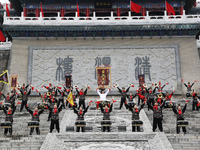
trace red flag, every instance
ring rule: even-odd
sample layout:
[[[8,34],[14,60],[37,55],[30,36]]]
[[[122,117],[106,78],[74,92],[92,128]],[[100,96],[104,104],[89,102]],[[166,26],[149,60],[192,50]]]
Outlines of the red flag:
[[[175,15],[175,11],[173,7],[166,1],[166,11],[171,13],[171,14]]]
[[[42,3],[40,3],[41,10],[42,14],[42,17],[44,17],[44,15],[42,7]]]
[[[142,6],[137,4],[133,2],[132,1],[132,0],[131,1],[131,5],[130,3],[131,7],[130,6],[131,10],[132,11],[138,13],[140,13]]]
[[[6,4],[6,8],[7,16],[10,17],[10,14],[9,9],[7,3]]]
[[[78,5],[78,1],[77,4],[77,11],[78,17],[80,17],[79,6]]]
[[[0,41],[3,42],[6,40],[6,39],[3,34],[1,30],[0,31]]]

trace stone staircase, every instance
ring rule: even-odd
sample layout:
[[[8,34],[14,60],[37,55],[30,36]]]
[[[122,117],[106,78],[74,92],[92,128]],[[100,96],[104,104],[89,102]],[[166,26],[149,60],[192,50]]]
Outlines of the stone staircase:
[[[31,116],[24,108],[22,112],[19,112],[20,106],[21,105],[18,105],[14,115],[13,130],[12,136],[9,135],[9,132],[5,137],[4,134],[4,129],[0,128],[0,149],[3,150],[39,150],[47,134],[49,133],[50,121],[48,122],[47,120],[49,111],[47,110],[44,111],[40,116],[40,135],[37,135],[35,130],[34,129],[33,135],[29,135],[30,131],[30,129],[27,125],[29,124],[27,123],[31,121]],[[37,102],[40,102],[40,98],[38,101],[38,98],[30,98],[28,104],[31,109],[34,110],[35,106],[36,106]],[[0,114],[0,121],[3,122],[4,122],[5,118],[5,115],[3,111],[1,109]],[[60,115],[61,120],[64,113],[65,109],[64,111],[62,110],[60,114]],[[57,132],[55,129],[53,132]]]
[[[198,111],[192,111],[192,102],[189,102],[185,113],[185,120],[189,121],[189,125],[187,128],[186,126],[187,134],[183,134],[182,129],[180,130],[180,134],[176,134],[176,116],[173,112],[173,111],[169,109],[165,109],[163,112],[163,129],[166,134],[168,139],[172,145],[175,150],[198,150],[200,146],[200,116]],[[148,117],[151,121],[150,121],[152,124],[152,111],[148,111],[146,108],[145,111]],[[184,106],[185,102],[183,101],[182,101],[177,102],[181,104],[181,106]]]
[[[26,149],[35,150],[45,146],[45,144],[48,140],[48,137],[56,142],[64,145],[61,149],[68,149],[64,148],[68,142],[69,138],[74,138],[75,142],[78,146],[71,144],[72,149],[79,149],[83,143],[86,147],[84,148],[92,148],[91,144],[100,145],[97,141],[92,141],[91,137],[98,139],[98,137],[101,137],[102,149],[108,146],[108,142],[104,141],[109,140],[111,145],[117,144],[122,149],[130,149],[134,147],[137,149],[141,149],[141,147],[136,145],[150,145],[144,148],[147,149],[154,149],[154,148],[146,138],[146,136],[153,141],[157,138],[163,137],[163,138],[167,137],[170,142],[174,150],[184,149],[197,150],[200,145],[200,119],[199,112],[195,111],[191,111],[191,102],[189,102],[185,115],[186,120],[188,120],[190,124],[187,128],[188,134],[184,135],[181,130],[181,134],[176,134],[176,118],[174,114],[171,110],[164,110],[163,112],[164,116],[163,121],[163,125],[164,133],[156,132],[152,132],[152,111],[147,109],[147,105],[145,105],[144,110],[140,115],[140,116],[144,123],[142,127],[142,132],[137,132],[133,134],[131,131],[131,111],[126,110],[124,106],[121,110],[118,109],[120,101],[118,96],[113,96],[109,98],[118,100],[114,104],[113,111],[111,114],[112,125],[110,133],[106,133],[102,134],[100,122],[101,122],[103,116],[100,110],[89,109],[85,116],[86,124],[89,127],[93,129],[84,133],[77,133],[74,131],[66,132],[66,126],[74,126],[76,116],[71,109],[63,110],[60,114],[60,121],[61,132],[59,135],[54,129],[53,134],[49,133],[50,122],[47,122],[48,111],[46,109],[40,117],[40,131],[41,135],[36,135],[35,130],[33,135],[29,135],[30,130],[27,126],[28,122],[32,119],[30,115],[25,109],[21,112],[19,112],[20,105],[18,106],[14,115],[13,132],[13,136],[4,136],[4,129],[0,128],[0,150],[21,150]],[[32,98],[29,102],[29,107],[33,110],[39,98]],[[127,142],[123,140],[126,136],[128,138],[125,140],[133,140],[136,144],[129,145],[130,147],[122,146]],[[97,99],[98,98],[94,96],[89,96],[86,101],[86,106],[89,101]],[[90,137],[87,143],[76,139],[81,139],[86,136]],[[3,122],[5,115],[2,110],[0,113],[0,121]],[[127,129],[125,131],[121,131],[117,128],[120,126]],[[129,136],[137,139],[128,139]],[[181,105],[183,106],[184,102],[180,101]],[[95,107],[94,101],[91,107]],[[119,143],[121,139],[124,142]],[[145,118],[146,114],[149,118]],[[140,142],[136,143],[138,139]],[[52,136],[56,136],[53,139]],[[87,146],[88,142],[90,145]]]

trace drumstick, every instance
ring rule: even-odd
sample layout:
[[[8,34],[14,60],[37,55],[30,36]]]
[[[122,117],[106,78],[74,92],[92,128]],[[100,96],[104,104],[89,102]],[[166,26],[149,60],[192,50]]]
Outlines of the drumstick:
[[[42,94],[41,95],[43,102],[45,102],[45,101]]]

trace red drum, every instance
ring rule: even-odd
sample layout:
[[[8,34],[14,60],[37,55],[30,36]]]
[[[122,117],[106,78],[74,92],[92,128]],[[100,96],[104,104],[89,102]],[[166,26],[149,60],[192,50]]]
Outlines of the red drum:
[[[102,122],[101,120],[101,125],[104,126],[111,126],[112,122],[109,120],[103,120]]]
[[[33,127],[39,127],[39,122],[35,121],[32,121],[28,123],[28,127],[32,128]]]
[[[142,126],[143,124],[143,122],[139,120],[132,120],[132,126]]]
[[[1,124],[1,128],[11,128],[12,127],[12,123],[10,122],[4,122],[2,123]]]

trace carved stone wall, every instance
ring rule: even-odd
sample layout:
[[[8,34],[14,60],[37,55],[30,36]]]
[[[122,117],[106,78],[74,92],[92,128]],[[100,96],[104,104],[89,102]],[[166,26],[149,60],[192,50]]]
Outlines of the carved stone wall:
[[[178,45],[151,45],[147,46],[76,46],[72,47],[66,46],[45,46],[47,47],[33,46],[29,48],[28,82],[33,83],[33,86],[38,87],[39,90],[42,90],[41,87],[44,83],[46,86],[48,82],[60,86],[66,82],[64,76],[67,72],[72,75],[73,85],[78,85],[79,87],[83,87],[87,85],[91,85],[91,91],[95,91],[97,87],[96,70],[95,68],[104,64],[107,66],[111,66],[111,79],[112,83],[117,83],[121,86],[127,87],[129,83],[133,83],[137,89],[138,85],[138,74],[145,74],[145,80],[149,87],[153,83],[161,81],[162,85],[163,85],[167,82],[171,83],[164,89],[168,90],[172,90],[172,87],[179,90],[181,89],[180,84],[181,78],[180,67],[179,52]]]

